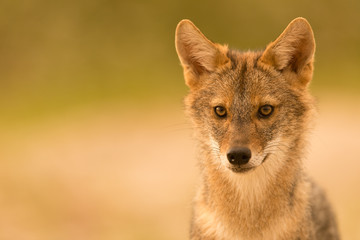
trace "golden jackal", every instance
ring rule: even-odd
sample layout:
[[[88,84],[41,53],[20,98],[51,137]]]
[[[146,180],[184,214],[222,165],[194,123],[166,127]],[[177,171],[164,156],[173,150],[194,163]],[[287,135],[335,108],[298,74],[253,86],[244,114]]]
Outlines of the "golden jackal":
[[[336,222],[325,196],[321,189],[310,180],[303,167],[303,158],[307,134],[314,110],[313,100],[307,89],[312,78],[315,44],[313,33],[309,23],[303,18],[297,18],[291,22],[281,35],[263,51],[254,52],[250,51],[242,52],[230,49],[226,46],[214,43],[207,39],[190,20],[182,20],[178,25],[176,31],[176,49],[184,71],[185,82],[191,90],[185,100],[186,110],[193,122],[200,147],[199,162],[201,173],[201,182],[195,198],[191,228],[191,239],[203,240],[262,239],[285,240],[296,239],[339,239]]]

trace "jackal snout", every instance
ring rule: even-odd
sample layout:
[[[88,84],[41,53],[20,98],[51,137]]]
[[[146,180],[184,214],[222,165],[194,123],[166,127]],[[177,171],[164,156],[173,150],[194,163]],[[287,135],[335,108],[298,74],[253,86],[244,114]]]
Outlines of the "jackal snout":
[[[243,165],[248,163],[251,157],[251,150],[247,147],[232,147],[227,153],[227,158],[232,165],[239,166]]]

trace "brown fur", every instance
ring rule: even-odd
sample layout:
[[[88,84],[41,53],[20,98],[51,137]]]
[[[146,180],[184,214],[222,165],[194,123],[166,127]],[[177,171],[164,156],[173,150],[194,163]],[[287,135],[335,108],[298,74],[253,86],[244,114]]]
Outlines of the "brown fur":
[[[228,239],[339,239],[335,219],[323,193],[308,177],[304,171],[302,161],[306,145],[306,136],[314,111],[313,100],[308,91],[308,85],[312,78],[315,43],[311,27],[305,19],[297,18],[289,24],[282,34],[263,51],[257,52],[240,52],[209,41],[191,21],[185,19],[179,23],[176,30],[176,49],[183,67],[185,80],[191,90],[185,101],[187,112],[193,122],[200,147],[199,161],[201,173],[201,182],[194,201],[193,215],[190,235],[192,240]],[[226,154],[233,146],[245,146],[251,149],[252,156],[246,168],[233,166],[226,160]],[[260,118],[258,111],[262,105],[273,105],[273,111],[270,117]],[[220,118],[213,112],[216,106],[223,106],[227,112],[226,117]]]

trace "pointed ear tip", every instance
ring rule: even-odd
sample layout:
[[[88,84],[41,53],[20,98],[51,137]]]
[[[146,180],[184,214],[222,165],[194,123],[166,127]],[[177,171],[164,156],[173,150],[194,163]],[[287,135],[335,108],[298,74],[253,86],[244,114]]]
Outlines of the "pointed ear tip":
[[[188,23],[193,24],[191,20],[187,19],[182,19],[179,23],[178,25]]]
[[[290,22],[289,26],[295,26],[301,28],[305,28],[312,31],[311,25],[310,24],[307,19],[306,19],[302,17],[297,17],[299,18],[296,18]]]
[[[177,33],[183,29],[187,27],[195,27],[195,26],[191,21],[187,19],[184,19],[180,21],[177,25],[176,29],[176,33]]]
[[[296,21],[308,23],[307,19],[303,17],[299,17],[295,18],[292,22],[295,22]]]
[[[195,26],[190,20],[186,19],[182,19],[177,25],[175,32],[175,42],[177,50],[178,48],[178,44],[180,44],[183,40],[184,33],[194,32],[192,31],[197,28]]]

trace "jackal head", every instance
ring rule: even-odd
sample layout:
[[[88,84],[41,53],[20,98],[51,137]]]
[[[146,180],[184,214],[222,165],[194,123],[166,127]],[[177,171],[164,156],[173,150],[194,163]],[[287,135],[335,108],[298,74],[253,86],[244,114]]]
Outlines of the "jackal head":
[[[185,82],[191,90],[185,101],[186,109],[197,130],[197,135],[202,145],[207,147],[212,156],[213,160],[235,172],[245,172],[256,168],[266,161],[275,161],[280,165],[279,154],[292,154],[303,142],[303,133],[306,132],[313,107],[312,99],[308,91],[308,85],[312,78],[315,43],[312,30],[308,22],[302,18],[294,19],[279,37],[268,45],[264,51],[257,52],[229,50],[227,46],[214,43],[207,39],[190,20],[182,20],[178,25],[176,31],[176,49],[184,71]]]

